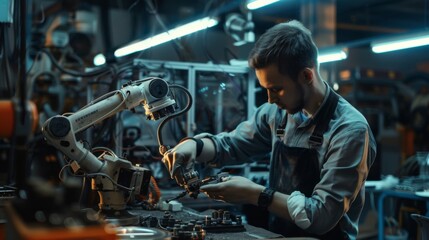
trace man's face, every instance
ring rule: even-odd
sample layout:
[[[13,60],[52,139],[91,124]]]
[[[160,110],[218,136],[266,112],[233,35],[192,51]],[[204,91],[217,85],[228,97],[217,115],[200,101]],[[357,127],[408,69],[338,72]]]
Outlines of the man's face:
[[[303,109],[304,105],[304,93],[303,88],[298,81],[294,81],[291,77],[280,73],[276,64],[272,64],[264,68],[256,69],[256,75],[258,79],[261,86],[267,90],[268,98],[268,102],[276,104],[279,108],[284,109],[290,114],[294,114]]]

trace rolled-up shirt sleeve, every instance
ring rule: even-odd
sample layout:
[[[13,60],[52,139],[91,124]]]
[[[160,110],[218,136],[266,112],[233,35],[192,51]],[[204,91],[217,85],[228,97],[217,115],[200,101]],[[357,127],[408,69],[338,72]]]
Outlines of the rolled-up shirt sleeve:
[[[359,192],[363,190],[363,185],[375,155],[375,146],[371,143],[367,126],[358,123],[347,131],[341,131],[337,134],[331,134],[332,138],[325,156],[326,160],[321,169],[321,180],[315,187],[312,196],[308,198],[298,192],[294,192],[288,200],[288,205],[291,216],[295,223],[300,227],[310,232],[318,234],[323,234],[332,229],[341,220],[345,213],[349,211],[351,206]]]

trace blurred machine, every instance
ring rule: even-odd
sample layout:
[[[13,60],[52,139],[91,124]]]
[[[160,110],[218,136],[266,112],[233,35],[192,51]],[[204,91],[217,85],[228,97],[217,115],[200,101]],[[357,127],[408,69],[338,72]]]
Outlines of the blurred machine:
[[[254,24],[252,21],[252,14],[250,11],[246,13],[246,19],[241,14],[235,13],[229,14],[226,19],[224,27],[226,33],[234,39],[234,46],[241,46],[247,43],[252,43],[255,41]]]

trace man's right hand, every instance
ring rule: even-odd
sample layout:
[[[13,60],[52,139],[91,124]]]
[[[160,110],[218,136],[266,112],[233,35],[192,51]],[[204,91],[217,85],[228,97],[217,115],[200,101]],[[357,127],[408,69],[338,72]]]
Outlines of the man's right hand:
[[[193,170],[195,165],[196,157],[197,145],[194,140],[185,140],[177,145],[173,148],[168,150],[164,155],[162,159],[163,162],[167,168],[170,174],[171,178],[174,178],[179,185],[182,186],[186,183],[183,180],[183,174]]]

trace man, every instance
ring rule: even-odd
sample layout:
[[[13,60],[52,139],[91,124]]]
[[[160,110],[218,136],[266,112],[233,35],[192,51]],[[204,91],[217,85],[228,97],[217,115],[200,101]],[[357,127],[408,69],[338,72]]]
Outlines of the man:
[[[270,154],[270,174],[268,187],[259,185],[243,177],[232,177],[226,181],[201,187],[202,191],[212,198],[238,204],[251,204],[265,208],[273,215],[270,219],[270,230],[291,237],[306,236],[324,239],[355,239],[358,231],[358,220],[364,204],[364,183],[376,155],[376,144],[367,121],[359,112],[344,99],[336,94],[321,77],[317,60],[318,52],[308,29],[296,20],[276,25],[270,29],[259,38],[250,54],[249,63],[255,71],[260,84],[268,92],[268,102],[259,107],[253,117],[239,125],[234,131],[217,135],[201,134],[183,141],[164,155],[163,161],[179,184],[183,184],[181,173],[191,170],[195,162],[220,166],[260,160]]]

